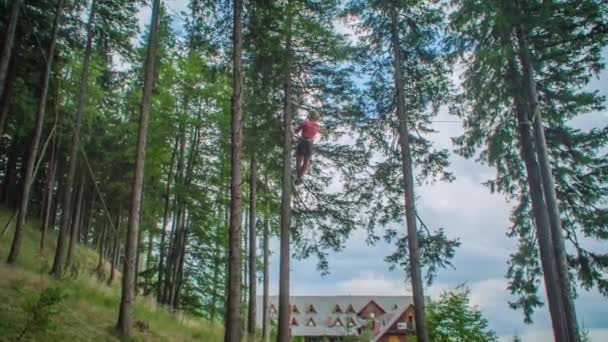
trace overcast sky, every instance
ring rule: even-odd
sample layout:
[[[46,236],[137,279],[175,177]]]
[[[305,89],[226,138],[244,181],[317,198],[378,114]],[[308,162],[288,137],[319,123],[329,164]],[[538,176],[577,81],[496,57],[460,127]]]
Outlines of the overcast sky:
[[[471,287],[472,302],[482,310],[490,325],[504,341],[510,341],[514,333],[522,336],[524,341],[552,341],[546,306],[536,311],[533,325],[524,325],[522,313],[509,309],[508,301],[512,299],[506,288],[507,259],[515,249],[515,243],[504,234],[510,225],[509,214],[513,203],[508,203],[503,196],[491,194],[481,183],[494,176],[494,170],[452,154],[450,169],[457,178],[453,183],[440,183],[415,189],[419,199],[417,203],[418,212],[429,227],[444,227],[449,237],[459,237],[462,243],[453,261],[455,269],[440,270],[433,286],[424,290],[434,299],[444,290],[466,283]],[[331,274],[322,277],[316,269],[316,260],[292,261],[291,270],[291,295],[399,295],[410,294],[404,281],[404,271],[389,271],[388,266],[383,260],[395,248],[381,243],[371,247],[365,244],[365,232],[356,232],[347,243],[347,247],[339,253],[331,253],[329,257]],[[579,297],[576,301],[578,317],[584,327],[589,330],[593,341],[608,341],[608,301],[596,291],[579,290]],[[463,133],[462,124],[439,122],[434,124],[437,133],[430,137],[438,147],[453,149],[450,138]],[[589,114],[576,119],[574,123],[577,128],[586,129],[608,125],[608,112]],[[279,258],[278,253],[271,256],[271,294],[278,294],[278,272]],[[590,84],[590,88],[599,90],[602,94],[608,96],[608,72],[604,72]],[[166,0],[170,13],[186,10],[187,0]],[[149,8],[143,8],[140,14],[142,26],[149,20]],[[444,110],[436,120],[456,120]],[[593,248],[607,253],[607,247],[597,244]],[[278,241],[274,240],[271,250],[278,251]],[[608,63],[608,49],[604,49],[604,58]],[[181,19],[174,15],[178,28]],[[544,298],[544,287],[540,291]]]

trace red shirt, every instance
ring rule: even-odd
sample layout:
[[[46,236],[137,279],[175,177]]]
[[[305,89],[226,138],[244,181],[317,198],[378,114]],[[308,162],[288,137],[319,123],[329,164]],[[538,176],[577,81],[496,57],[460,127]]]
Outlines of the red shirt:
[[[311,140],[318,134],[322,132],[322,130],[318,122],[306,120],[297,127],[296,132],[302,131],[301,135],[304,139]]]

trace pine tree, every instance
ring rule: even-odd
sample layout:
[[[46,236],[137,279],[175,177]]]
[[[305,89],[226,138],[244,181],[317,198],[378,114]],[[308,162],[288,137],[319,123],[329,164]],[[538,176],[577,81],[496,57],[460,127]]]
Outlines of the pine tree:
[[[129,337],[132,323],[132,309],[134,293],[135,267],[135,256],[138,243],[137,239],[139,227],[141,204],[141,197],[143,185],[146,142],[147,138],[148,120],[152,98],[154,83],[156,53],[158,42],[158,26],[160,7],[160,0],[154,0],[153,5],[149,38],[144,70],[144,81],[140,112],[140,118],[137,145],[137,154],[135,163],[129,216],[127,230],[127,240],[125,244],[125,257],[122,282],[122,294],[117,327],[118,332],[123,336]]]
[[[84,112],[85,102],[87,98],[89,71],[93,46],[94,33],[93,28],[97,7],[97,0],[93,0],[91,6],[86,30],[87,36],[87,40],[85,50],[80,82],[80,87],[77,99],[77,106],[72,137],[72,142],[70,146],[68,171],[66,181],[64,185],[64,196],[62,204],[62,215],[61,224],[57,240],[57,245],[51,273],[56,277],[60,277],[63,272],[63,268],[65,261],[65,249],[66,237],[70,224],[70,218],[72,214],[72,194],[77,165],[79,148],[81,148],[81,137],[80,133]]]
[[[15,264],[19,255],[28,208],[30,200],[30,193],[35,176],[35,166],[38,156],[38,150],[41,138],[46,108],[47,97],[53,64],[57,39],[63,7],[63,1],[59,0],[56,7],[56,11],[53,24],[53,29],[50,43],[46,55],[46,66],[41,83],[41,91],[38,102],[36,114],[36,122],[28,158],[22,188],[21,201],[16,223],[14,236],[7,262],[10,264]],[[21,3],[18,0],[16,4]],[[12,39],[10,36],[6,39]],[[0,76],[0,82],[4,81],[2,80]]]
[[[233,73],[231,115],[231,163],[230,196],[229,250],[228,273],[229,281],[227,301],[227,309],[224,341],[229,342],[241,341],[241,304],[240,297],[242,281],[241,277],[242,257],[241,242],[242,206],[242,191],[241,187],[242,179],[241,145],[242,141],[242,88],[243,84],[242,73],[242,18],[243,4],[241,0],[234,0],[233,5]]]
[[[447,102],[450,86],[446,75],[449,71],[445,58],[437,48],[440,33],[443,29],[443,13],[441,7],[424,1],[390,2],[375,2],[351,1],[348,5],[348,12],[361,18],[355,26],[367,33],[361,36],[359,62],[363,71],[369,75],[371,79],[366,88],[368,95],[362,105],[364,110],[369,111],[366,118],[358,123],[362,132],[360,143],[368,145],[371,151],[378,151],[385,159],[373,165],[372,177],[353,180],[353,187],[360,189],[360,200],[364,203],[376,203],[368,208],[367,228],[370,233],[368,240],[372,243],[378,239],[374,232],[375,225],[384,226],[392,222],[403,222],[404,213],[408,229],[405,237],[398,237],[397,231],[389,229],[384,238],[397,243],[397,251],[387,257],[387,261],[404,268],[413,285],[416,315],[416,332],[419,340],[428,340],[424,322],[424,302],[421,266],[427,269],[426,279],[430,284],[437,269],[449,265],[456,248],[461,244],[456,240],[449,240],[442,229],[433,234],[422,222],[418,229],[417,223],[420,219],[415,208],[413,187],[421,182],[438,178],[449,181],[454,177],[445,169],[449,164],[447,151],[434,149],[430,141],[423,135],[434,132],[430,126],[432,117],[437,114],[439,106]],[[415,178],[412,172],[412,164],[422,171]]]
[[[8,68],[13,52],[13,46],[17,24],[23,0],[16,0],[11,3],[8,20],[5,32],[4,32],[2,49],[0,57],[0,96],[4,96],[5,87],[7,79],[6,78]],[[1,125],[0,128],[0,137],[3,133],[3,125]],[[4,115],[1,122],[4,124],[5,120]]]
[[[545,198],[550,207],[545,213],[551,232],[551,254],[555,255],[559,281],[554,284],[560,292],[559,299],[565,306],[567,316],[555,319],[568,321],[570,341],[577,338],[576,315],[568,297],[569,288],[576,288],[563,279],[569,278],[561,253],[560,222],[574,254],[567,256],[568,263],[576,272],[587,288],[597,285],[601,292],[605,285],[605,266],[600,255],[588,252],[578,241],[578,234],[602,240],[600,232],[605,225],[595,204],[603,198],[604,187],[598,180],[600,150],[606,143],[606,129],[596,129],[586,132],[571,128],[568,119],[602,107],[603,98],[582,89],[592,75],[601,69],[601,47],[606,44],[606,19],[599,13],[605,13],[607,5],[596,1],[557,4],[549,2],[522,1],[510,5],[495,3],[482,5],[467,1],[458,1],[451,22],[453,33],[452,46],[466,62],[464,89],[452,111],[465,119],[466,133],[455,141],[459,147],[458,152],[468,158],[480,152],[481,160],[497,169],[497,177],[487,183],[493,191],[499,191],[519,200],[512,214],[512,226],[509,235],[518,238],[520,246],[509,262],[509,289],[520,298],[510,306],[523,309],[527,323],[535,308],[543,304],[537,296],[540,270],[533,226],[530,217],[532,192],[527,183],[527,176],[517,151],[541,148],[532,158],[540,160]],[[535,131],[519,129],[519,133],[534,134],[534,144],[523,147],[518,137],[518,129],[513,112],[514,102],[518,100],[523,122],[535,125]],[[542,151],[543,132],[546,136],[547,153]],[[551,204],[553,188],[556,193],[557,203]],[[550,186],[550,172],[555,179],[555,187]],[[556,218],[557,208],[561,211],[561,222]],[[535,85],[538,91],[537,102],[533,93]],[[482,18],[474,22],[470,18]]]
[[[482,312],[470,304],[470,289],[462,286],[451,291],[442,293],[439,299],[428,306],[429,337],[433,341],[439,342],[460,341],[482,342],[497,341],[496,333],[489,329],[487,319],[483,317]]]

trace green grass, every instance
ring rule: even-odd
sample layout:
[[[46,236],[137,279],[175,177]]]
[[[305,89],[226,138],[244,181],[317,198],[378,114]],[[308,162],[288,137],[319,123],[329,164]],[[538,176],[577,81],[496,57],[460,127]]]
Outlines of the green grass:
[[[120,341],[114,331],[120,297],[119,278],[112,287],[99,282],[93,272],[97,264],[97,252],[85,247],[78,246],[75,259],[78,263],[78,276],[57,280],[48,275],[54,252],[53,248],[56,241],[56,234],[48,234],[46,251],[41,255],[38,248],[40,236],[38,221],[30,219],[24,238],[17,266],[7,266],[6,261],[12,238],[13,231],[9,230],[0,240],[0,340],[14,340],[23,329],[26,313],[25,304],[37,298],[44,289],[51,287],[60,287],[65,295],[64,299],[56,306],[56,313],[50,317],[52,321],[48,330],[43,332],[35,332],[23,340],[48,341]],[[205,321],[182,315],[177,316],[156,305],[153,299],[140,296],[136,300],[134,320],[147,328],[133,328],[133,341],[219,341],[223,340],[223,329],[219,324],[213,325]],[[0,208],[0,230],[10,216],[10,212]]]

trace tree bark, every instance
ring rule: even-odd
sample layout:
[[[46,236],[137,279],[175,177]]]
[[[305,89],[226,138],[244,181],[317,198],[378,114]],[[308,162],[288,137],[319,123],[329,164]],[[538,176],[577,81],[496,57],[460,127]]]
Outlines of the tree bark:
[[[179,310],[180,300],[180,294],[181,288],[183,284],[183,270],[185,258],[186,250],[186,246],[189,228],[191,223],[191,219],[189,215],[187,215],[185,220],[186,220],[183,231],[181,236],[178,256],[175,277],[174,275],[175,280],[173,286],[173,290],[172,301],[171,305],[174,311]]]
[[[34,178],[34,170],[38,155],[38,150],[41,138],[44,121],[49,84],[51,76],[57,38],[63,4],[63,0],[59,0],[57,6],[53,24],[53,28],[51,40],[47,53],[47,61],[45,70],[42,81],[42,85],[37,107],[35,127],[24,176],[22,184],[23,186],[13,240],[7,261],[9,264],[14,265],[18,258],[23,237],[23,233],[27,215],[30,197],[30,193]],[[0,67],[0,83],[4,83],[4,77],[8,63],[4,64],[4,55]],[[21,2],[20,0],[13,4],[13,11],[18,12],[10,14],[17,16]],[[12,34],[10,26],[15,24],[10,19],[7,35],[14,35],[14,26]],[[11,48],[12,41],[8,46],[5,41],[5,48]],[[12,40],[13,36],[6,38]]]
[[[10,151],[8,154],[2,189],[2,201],[8,208],[10,200],[12,189],[16,182],[17,165],[19,156],[19,151],[22,147],[21,148],[22,142],[20,141],[16,141],[11,148],[6,150]]]
[[[173,264],[175,249],[176,236],[181,223],[182,203],[180,193],[176,192],[174,196],[173,205],[173,220],[169,238],[169,249],[167,254],[167,258],[165,266],[165,280],[163,285],[162,298],[161,303],[166,304],[170,302],[169,297],[170,295],[171,277],[173,270]],[[185,140],[186,130],[185,125],[183,122],[180,126],[180,131],[179,142],[180,148],[175,179],[176,186],[181,184],[185,176],[184,173],[184,162],[186,151],[186,138]]]
[[[55,181],[57,170],[57,163],[54,156],[55,152],[55,145],[53,147],[50,164],[50,171],[48,177],[46,186],[45,203],[43,207],[43,214],[41,230],[41,235],[39,248],[40,252],[44,252],[46,241],[46,234],[49,228],[50,223],[51,213],[55,183]]]
[[[44,250],[46,241],[46,235],[50,222],[51,212],[53,201],[55,184],[55,180],[57,172],[57,165],[58,163],[56,154],[57,148],[57,134],[55,133],[52,138],[51,154],[49,161],[47,178],[46,182],[44,198],[44,204],[42,208],[41,229],[41,236],[39,248],[41,254]],[[59,114],[62,74],[60,66],[57,78],[57,82],[54,107],[55,115],[52,132],[57,127],[59,116]]]
[[[141,245],[143,230],[139,228],[137,238],[137,246],[135,256],[136,254],[135,260],[134,279],[133,286],[134,296],[137,296],[139,291],[138,290],[140,267],[142,244]],[[139,226],[141,226],[143,221],[144,209],[143,205],[144,203],[144,194],[145,192],[142,185],[142,189],[140,197],[140,206],[141,204],[139,219]]]
[[[125,257],[122,281],[122,292],[121,301],[117,326],[118,333],[125,338],[130,337],[132,321],[133,299],[134,295],[133,284],[135,277],[135,267],[134,262],[136,250],[138,243],[137,239],[139,227],[139,221],[141,206],[141,196],[143,188],[145,153],[148,123],[148,115],[150,111],[154,83],[155,63],[158,40],[158,28],[160,5],[160,0],[154,0],[152,14],[148,46],[144,71],[144,83],[142,99],[140,109],[140,117],[137,148],[137,155],[135,163],[131,199],[131,206],[129,215],[127,237],[125,248]]]
[[[210,322],[213,324],[215,321],[218,293],[220,270],[222,263],[220,259],[220,241],[219,232],[222,228],[219,224],[217,228],[216,226],[214,241],[213,267],[212,288],[211,298],[210,305],[209,313],[210,317]],[[221,210],[219,205],[216,211],[218,214],[218,223],[221,218]]]
[[[23,0],[13,0],[13,2],[10,9],[10,13],[4,37],[4,40],[0,57],[0,96],[3,95],[6,81],[6,77],[8,69],[9,62],[11,58],[13,50],[13,46],[17,23],[19,19],[19,14],[20,10]]]
[[[69,162],[69,166],[66,181],[64,188],[64,194],[62,210],[62,219],[60,229],[58,235],[55,255],[51,273],[56,277],[62,276],[65,256],[65,241],[69,226],[72,208],[72,195],[78,157],[78,151],[80,144],[80,132],[88,90],[88,81],[94,34],[93,24],[95,19],[97,0],[93,0],[87,25],[87,41],[85,50],[81,77],[80,81],[74,130],[70,147]]]
[[[174,251],[172,261],[172,271],[169,301],[169,305],[176,311],[179,305],[179,293],[181,286],[181,277],[183,270],[183,264],[185,257],[185,248],[187,241],[187,234],[190,221],[190,216],[187,209],[187,202],[182,198],[182,213],[176,236]],[[187,189],[191,182],[198,152],[200,127],[196,127],[193,132],[188,156],[188,160],[186,168],[186,172],[183,178],[183,189]]]
[[[262,342],[270,342],[270,332],[269,309],[269,209],[265,216],[264,228],[263,235],[263,263],[264,267],[263,274],[263,308],[262,337]]]
[[[184,204],[181,199],[178,199],[177,204],[177,210],[174,228],[169,257],[167,264],[164,304],[172,305],[174,292],[173,291],[177,266],[179,246],[179,242],[181,239],[181,233],[183,229],[185,211]]]
[[[283,153],[281,214],[280,223],[281,227],[280,238],[279,311],[277,342],[289,342],[291,338],[290,324],[289,320],[290,314],[289,294],[290,288],[290,240],[291,218],[291,177],[292,173],[291,166],[292,136],[292,98],[291,61],[292,27],[291,1],[287,0],[286,37],[285,55],[284,86],[283,147]]]
[[[97,195],[96,190],[94,185],[93,187],[91,197],[91,199],[88,210],[88,217],[86,222],[84,225],[85,228],[83,234],[83,242],[85,245],[92,244],[92,242],[90,238],[90,231],[93,226],[94,218],[96,210],[95,205],[96,207],[96,197]]]
[[[567,336],[568,331],[565,325],[565,320],[563,304],[561,298],[561,286],[559,282],[548,214],[543,194],[541,177],[538,162],[536,158],[533,138],[530,130],[531,124],[527,116],[524,102],[517,92],[521,87],[517,75],[514,58],[510,56],[508,74],[513,87],[515,110],[518,123],[519,137],[521,145],[521,155],[525,165],[528,178],[528,183],[536,227],[536,232],[544,278],[545,285],[555,340],[557,342],[568,341]]]
[[[118,264],[119,250],[119,239],[121,223],[121,217],[122,219],[121,213],[122,209],[119,209],[117,214],[116,223],[115,229],[113,233],[113,241],[111,257],[112,257],[110,264],[110,275],[107,283],[110,287],[113,283],[115,278],[116,266]]]
[[[173,165],[175,158],[178,146],[178,137],[176,136],[173,150],[169,166],[169,171],[167,176],[167,180],[165,196],[163,219],[162,223],[161,234],[161,238],[159,248],[158,280],[157,289],[157,302],[162,304],[162,293],[163,283],[164,267],[165,251],[166,229],[168,219],[169,209],[171,190],[171,183],[173,175]]]
[[[418,342],[428,342],[429,340],[426,325],[424,293],[420,265],[419,253],[418,232],[416,222],[416,209],[415,205],[413,169],[405,105],[405,96],[401,66],[401,56],[398,29],[398,19],[396,10],[393,6],[391,13],[391,36],[393,55],[395,86],[397,93],[397,112],[399,123],[399,141],[401,149],[402,169],[404,180],[405,204],[408,243],[410,263],[410,276],[412,281],[416,333]]]
[[[242,266],[242,276],[243,282],[241,288],[241,306],[245,309],[241,311],[242,318],[242,336],[247,336],[248,328],[248,319],[247,321],[248,313],[247,307],[248,287],[248,250],[249,252],[248,244],[249,210],[245,206],[243,214],[244,218],[244,223],[242,231],[243,251],[244,254]],[[244,195],[246,198],[247,196],[245,193]]]
[[[152,254],[154,246],[154,240],[153,236],[152,225],[149,230],[147,235],[148,239],[148,246],[146,256],[146,276],[144,286],[144,296],[148,296],[152,290],[152,283],[151,285],[152,278],[152,274],[148,272],[152,269]]]
[[[1,94],[0,99],[2,99],[2,103],[0,105],[0,138],[4,135],[6,123],[7,123],[9,114],[10,114],[11,102],[13,96],[14,90],[15,81],[17,76],[17,72],[15,64],[15,56],[13,56],[8,74],[5,82],[5,86],[3,94]],[[0,153],[5,151],[6,146],[0,144]]]
[[[538,158],[543,187],[543,191],[548,212],[549,220],[558,276],[561,286],[561,295],[563,303],[569,341],[579,341],[579,332],[576,311],[573,299],[565,248],[561,218],[550,160],[538,98],[538,94],[530,52],[524,28],[520,26],[516,31],[520,49],[519,54],[522,66],[524,81],[528,95],[529,107],[529,114],[532,118],[532,123],[534,127],[534,136],[536,152]]]
[[[256,210],[257,192],[256,194],[257,174],[257,162],[255,148],[255,142],[254,145],[250,162],[250,182],[249,194],[250,198],[249,217],[249,292],[248,315],[248,322],[247,326],[248,336],[248,342],[255,342],[256,326],[256,285],[257,287],[256,270]],[[254,126],[252,132],[255,140],[256,131]],[[255,126],[255,119],[252,114],[252,125]]]
[[[71,227],[67,253],[65,268],[69,270],[73,263],[73,257],[76,244],[77,246],[79,232],[80,228],[80,217],[82,209],[85,175],[83,172],[81,176],[81,181],[79,185],[77,197],[76,202],[76,208],[72,222]]]
[[[99,280],[102,280],[104,276],[105,271],[104,268],[104,257],[106,245],[107,225],[108,224],[104,224],[102,229],[100,237],[98,238],[99,250],[99,254],[98,263],[96,269],[97,276]]]
[[[242,74],[242,15],[243,7],[242,0],[234,0],[233,37],[233,92],[231,108],[231,190],[229,238],[229,260],[228,264],[229,290],[227,301],[227,318],[224,338],[225,342],[241,342],[242,329],[241,324],[241,306],[240,295],[242,281],[241,277],[242,257],[241,242],[242,208],[242,166],[241,155],[242,133],[242,87],[243,83]]]

